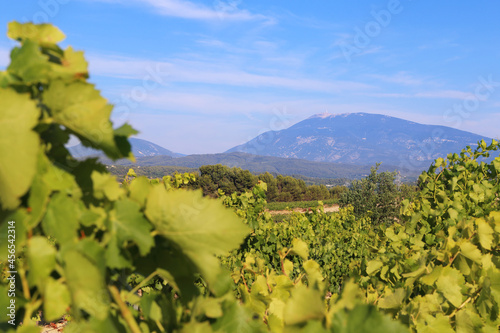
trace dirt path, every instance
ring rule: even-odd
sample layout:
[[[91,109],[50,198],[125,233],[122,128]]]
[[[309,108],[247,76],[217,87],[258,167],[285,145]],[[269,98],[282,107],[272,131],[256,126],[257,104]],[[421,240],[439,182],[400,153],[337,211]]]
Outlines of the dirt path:
[[[268,212],[272,215],[292,214],[290,213],[294,212],[305,213],[310,209],[308,207],[307,209],[301,208],[295,208],[292,210],[265,210]],[[335,204],[334,205],[324,206],[324,211],[327,212],[335,212],[339,211],[339,205]]]

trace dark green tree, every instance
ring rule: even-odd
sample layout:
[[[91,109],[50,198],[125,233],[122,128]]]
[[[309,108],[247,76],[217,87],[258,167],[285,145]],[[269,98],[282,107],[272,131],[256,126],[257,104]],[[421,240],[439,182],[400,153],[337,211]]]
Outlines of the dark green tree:
[[[378,225],[382,223],[391,224],[399,215],[399,199],[398,188],[395,182],[396,172],[378,172],[380,164],[377,164],[376,167],[372,167],[370,175],[363,179],[354,181],[348,189],[340,195],[339,203],[342,208],[348,205],[353,205],[355,215],[359,216],[363,216],[367,215],[371,217],[373,224]]]

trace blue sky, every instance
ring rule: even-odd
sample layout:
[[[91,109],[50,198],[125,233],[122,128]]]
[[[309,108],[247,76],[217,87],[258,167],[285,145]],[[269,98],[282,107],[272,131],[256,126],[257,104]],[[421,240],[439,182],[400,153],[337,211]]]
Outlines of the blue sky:
[[[317,113],[369,112],[385,114],[423,123],[445,125],[495,138],[500,134],[500,1],[433,1],[413,0],[365,1],[215,0],[27,0],[4,3],[0,14],[0,68],[7,67],[9,50],[16,44],[5,36],[7,23],[12,20],[54,23],[68,36],[63,46],[69,45],[84,51],[90,63],[91,80],[116,107],[112,116],[116,126],[127,121],[140,131],[140,137],[181,153],[220,153],[268,130],[280,130]]]

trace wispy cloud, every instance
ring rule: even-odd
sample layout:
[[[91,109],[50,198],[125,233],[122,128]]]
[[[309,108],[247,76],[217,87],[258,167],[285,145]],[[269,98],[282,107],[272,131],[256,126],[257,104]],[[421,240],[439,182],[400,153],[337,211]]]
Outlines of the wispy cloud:
[[[128,5],[132,4],[145,5],[153,9],[156,13],[165,16],[207,21],[221,20],[234,21],[262,21],[268,24],[275,23],[275,19],[271,17],[260,14],[254,14],[247,10],[239,8],[237,1],[224,1],[222,0],[214,1],[211,7],[191,1],[183,0],[86,0],[89,1],[96,1]]]
[[[169,82],[178,82],[201,83],[217,85],[226,85],[244,87],[270,87],[304,91],[312,91],[334,93],[350,91],[360,91],[373,89],[374,87],[360,82],[341,80],[322,80],[303,77],[289,77],[282,75],[267,75],[256,73],[251,73],[238,68],[232,68],[226,64],[210,63],[199,61],[190,61],[174,59],[167,61],[156,62],[144,59],[109,56],[97,56],[89,55],[90,69],[94,75],[141,80],[153,69],[163,80]]]
[[[418,78],[406,72],[402,71],[392,75],[382,75],[378,74],[368,75],[370,77],[384,82],[400,84],[408,86],[419,85],[423,84],[424,80],[420,78]]]
[[[414,95],[414,97],[427,98],[432,98],[453,99],[463,100],[471,98],[475,100],[476,96],[473,93],[455,90],[442,90],[438,91],[431,91],[418,93]]]
[[[455,90],[440,90],[436,91],[427,91],[415,93],[366,93],[362,95],[373,97],[382,98],[415,98],[438,99],[454,99],[458,100],[473,99],[477,98],[473,93]]]

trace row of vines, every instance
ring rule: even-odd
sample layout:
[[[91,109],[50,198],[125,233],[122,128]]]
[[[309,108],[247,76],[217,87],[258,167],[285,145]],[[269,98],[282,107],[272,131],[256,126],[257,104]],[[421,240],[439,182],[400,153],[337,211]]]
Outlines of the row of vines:
[[[64,33],[50,25],[9,23],[8,36],[21,44],[11,51],[11,63],[0,75],[0,297],[0,330],[7,332],[40,332],[33,319],[40,313],[47,323],[68,315],[71,319],[64,332],[416,332],[497,332],[500,324],[500,261],[498,256],[500,237],[500,159],[488,156],[500,148],[496,141],[488,145],[482,140],[475,151],[468,147],[461,153],[436,160],[429,171],[421,175],[422,189],[414,201],[404,201],[400,220],[390,227],[373,225],[369,217],[356,216],[350,206],[334,214],[325,214],[320,207],[305,214],[293,213],[279,224],[264,210],[266,183],[259,183],[250,191],[211,199],[203,197],[201,192],[181,189],[196,179],[190,174],[152,180],[129,173],[121,185],[95,159],[75,160],[64,146],[73,134],[86,146],[101,150],[112,159],[133,158],[127,138],[136,133],[128,124],[114,130],[109,118],[112,108],[88,80],[87,64],[82,52],[56,45],[64,39]]]

